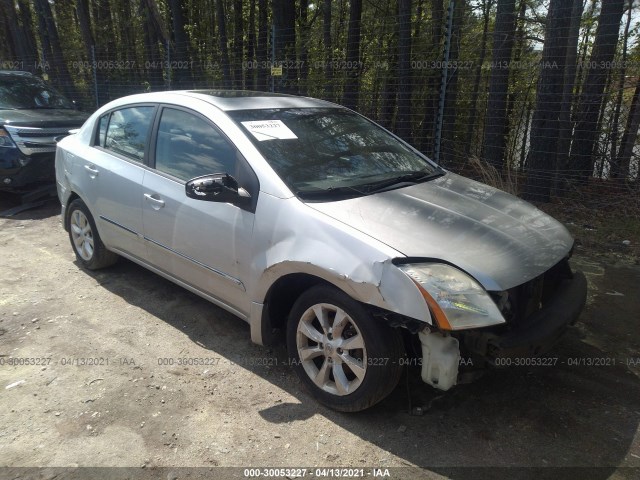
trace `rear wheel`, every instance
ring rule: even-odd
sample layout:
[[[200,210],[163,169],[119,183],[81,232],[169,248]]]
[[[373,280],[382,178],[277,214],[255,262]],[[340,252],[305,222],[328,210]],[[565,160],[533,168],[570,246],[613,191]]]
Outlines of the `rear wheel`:
[[[107,250],[101,240],[95,225],[93,218],[86,205],[82,200],[76,199],[68,206],[69,224],[69,237],[76,257],[85,268],[92,270],[103,268],[114,264],[118,258],[117,254]]]
[[[290,359],[298,375],[318,401],[335,410],[350,412],[364,410],[384,399],[396,386],[402,371],[399,361],[403,353],[403,343],[398,331],[373,318],[363,306],[341,291],[327,286],[317,286],[303,293],[294,305],[290,314],[287,329],[287,344]]]

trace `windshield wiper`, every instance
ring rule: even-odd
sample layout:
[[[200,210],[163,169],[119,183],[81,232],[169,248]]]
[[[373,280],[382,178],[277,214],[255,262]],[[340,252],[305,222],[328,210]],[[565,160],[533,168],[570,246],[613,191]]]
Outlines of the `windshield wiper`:
[[[315,200],[326,199],[334,199],[337,197],[341,198],[345,197],[364,196],[368,194],[357,188],[350,186],[344,186],[342,187],[329,187],[325,189],[303,190],[299,190],[295,192],[295,195],[303,199]]]
[[[390,189],[397,188],[407,183],[412,184],[422,183],[442,176],[446,173],[440,169],[431,173],[426,173],[423,171],[417,171],[403,174],[393,178],[365,184],[358,185],[359,188],[363,190],[368,194],[376,193]]]

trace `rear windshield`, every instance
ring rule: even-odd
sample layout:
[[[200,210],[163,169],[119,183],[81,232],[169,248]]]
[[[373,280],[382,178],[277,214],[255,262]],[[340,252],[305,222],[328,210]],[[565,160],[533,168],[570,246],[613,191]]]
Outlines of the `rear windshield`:
[[[427,158],[368,119],[348,110],[339,108],[297,108],[293,109],[270,109],[231,111],[227,113],[243,130],[276,172],[297,195],[324,190],[348,189],[363,192],[366,187],[413,174],[428,176],[439,170]]]
[[[74,109],[73,104],[66,98],[54,89],[36,77],[19,76],[0,76],[0,109]]]

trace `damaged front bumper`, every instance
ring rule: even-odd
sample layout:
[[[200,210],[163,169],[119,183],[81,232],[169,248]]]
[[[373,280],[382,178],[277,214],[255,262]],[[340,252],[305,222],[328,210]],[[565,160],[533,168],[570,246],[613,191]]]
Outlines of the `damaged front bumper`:
[[[586,303],[587,283],[585,276],[580,272],[575,272],[572,277],[559,282],[553,296],[537,311],[516,325],[498,329],[494,328],[470,330],[458,332],[454,336],[436,331],[423,330],[419,335],[422,348],[422,380],[438,389],[447,390],[457,383],[462,354],[468,355],[490,366],[506,364],[498,359],[535,357],[547,352],[561,337],[570,325],[574,325]]]

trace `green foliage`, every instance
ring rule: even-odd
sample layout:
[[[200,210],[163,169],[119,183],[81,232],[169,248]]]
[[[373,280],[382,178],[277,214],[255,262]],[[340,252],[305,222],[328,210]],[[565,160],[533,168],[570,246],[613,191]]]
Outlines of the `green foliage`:
[[[242,12],[234,11],[234,0],[185,0],[181,2],[189,45],[178,45],[172,40],[169,50],[161,37],[166,33],[171,39],[173,26],[168,0],[88,0],[95,55],[91,58],[91,46],[84,45],[76,9],[76,0],[57,0],[51,3],[62,51],[54,52],[68,65],[73,84],[87,108],[96,104],[95,91],[99,92],[99,104],[125,94],[174,86],[179,74],[186,68],[189,73],[187,87],[222,87],[224,74],[219,25],[226,25],[226,40],[231,62],[231,75],[240,71],[243,87],[251,87],[261,72],[270,79],[271,63],[258,64],[255,50],[252,58],[247,58],[249,35],[249,12],[253,3],[255,10],[253,39],[257,46],[259,22],[258,0],[244,0]],[[482,136],[487,99],[487,84],[491,70],[492,35],[497,0],[466,0],[457,64],[451,66],[459,76],[455,96],[446,98],[455,106],[456,155],[458,167],[466,162],[463,152],[482,152],[478,141]],[[358,65],[359,110],[393,128],[397,116],[396,101],[398,82],[398,43],[397,0],[372,0],[363,3],[360,61]],[[523,4],[525,14],[517,19],[518,34],[513,51],[513,64],[509,65],[508,147],[504,164],[522,170],[528,142],[529,117],[535,108],[536,87],[540,70],[538,64],[544,39],[548,0],[518,0],[516,10]],[[421,146],[432,141],[432,131],[424,127],[435,123],[434,97],[436,101],[442,73],[442,57],[448,0],[413,0],[411,20],[411,101],[410,120],[412,141]],[[306,50],[308,74],[304,87],[306,94],[336,100],[341,98],[349,66],[344,64],[349,21],[349,1],[332,0],[332,49],[328,56],[323,40],[323,18],[324,0],[309,1],[306,24],[297,14],[296,50],[298,57]],[[606,143],[614,134],[620,139],[629,114],[635,77],[640,76],[640,22],[633,22],[629,37],[628,67],[618,132],[610,132],[612,104],[621,73],[619,69],[611,69],[600,137]],[[596,33],[601,0],[587,0],[581,22],[578,56],[581,61],[588,60]],[[43,46],[38,30],[34,0],[20,2],[30,9],[35,25],[20,25],[37,39],[40,59]],[[484,6],[491,1],[489,31],[485,41],[485,64],[479,65],[484,23]],[[272,0],[269,0],[266,27],[269,33],[268,62],[282,60],[279,52],[271,59],[271,27],[273,18]],[[245,46],[242,58],[234,58],[235,25],[242,25],[241,37]],[[575,95],[579,94],[588,71],[578,68]],[[288,70],[296,83],[304,70],[299,63]],[[433,18],[438,1],[445,12],[440,23]],[[223,2],[224,18],[216,18],[217,1]],[[327,69],[331,70],[332,95],[327,94]],[[0,25],[5,25],[9,14],[0,8]],[[444,32],[436,45],[433,41],[434,28]],[[464,145],[470,125],[473,145]],[[52,71],[52,81],[62,83],[64,78]],[[156,18],[160,25],[151,25],[149,18]],[[608,145],[601,145],[599,152],[608,152]],[[182,58],[185,64],[177,64],[175,58]],[[33,65],[36,58],[25,59]],[[3,50],[13,48],[9,42]],[[621,44],[616,58],[620,59]]]

